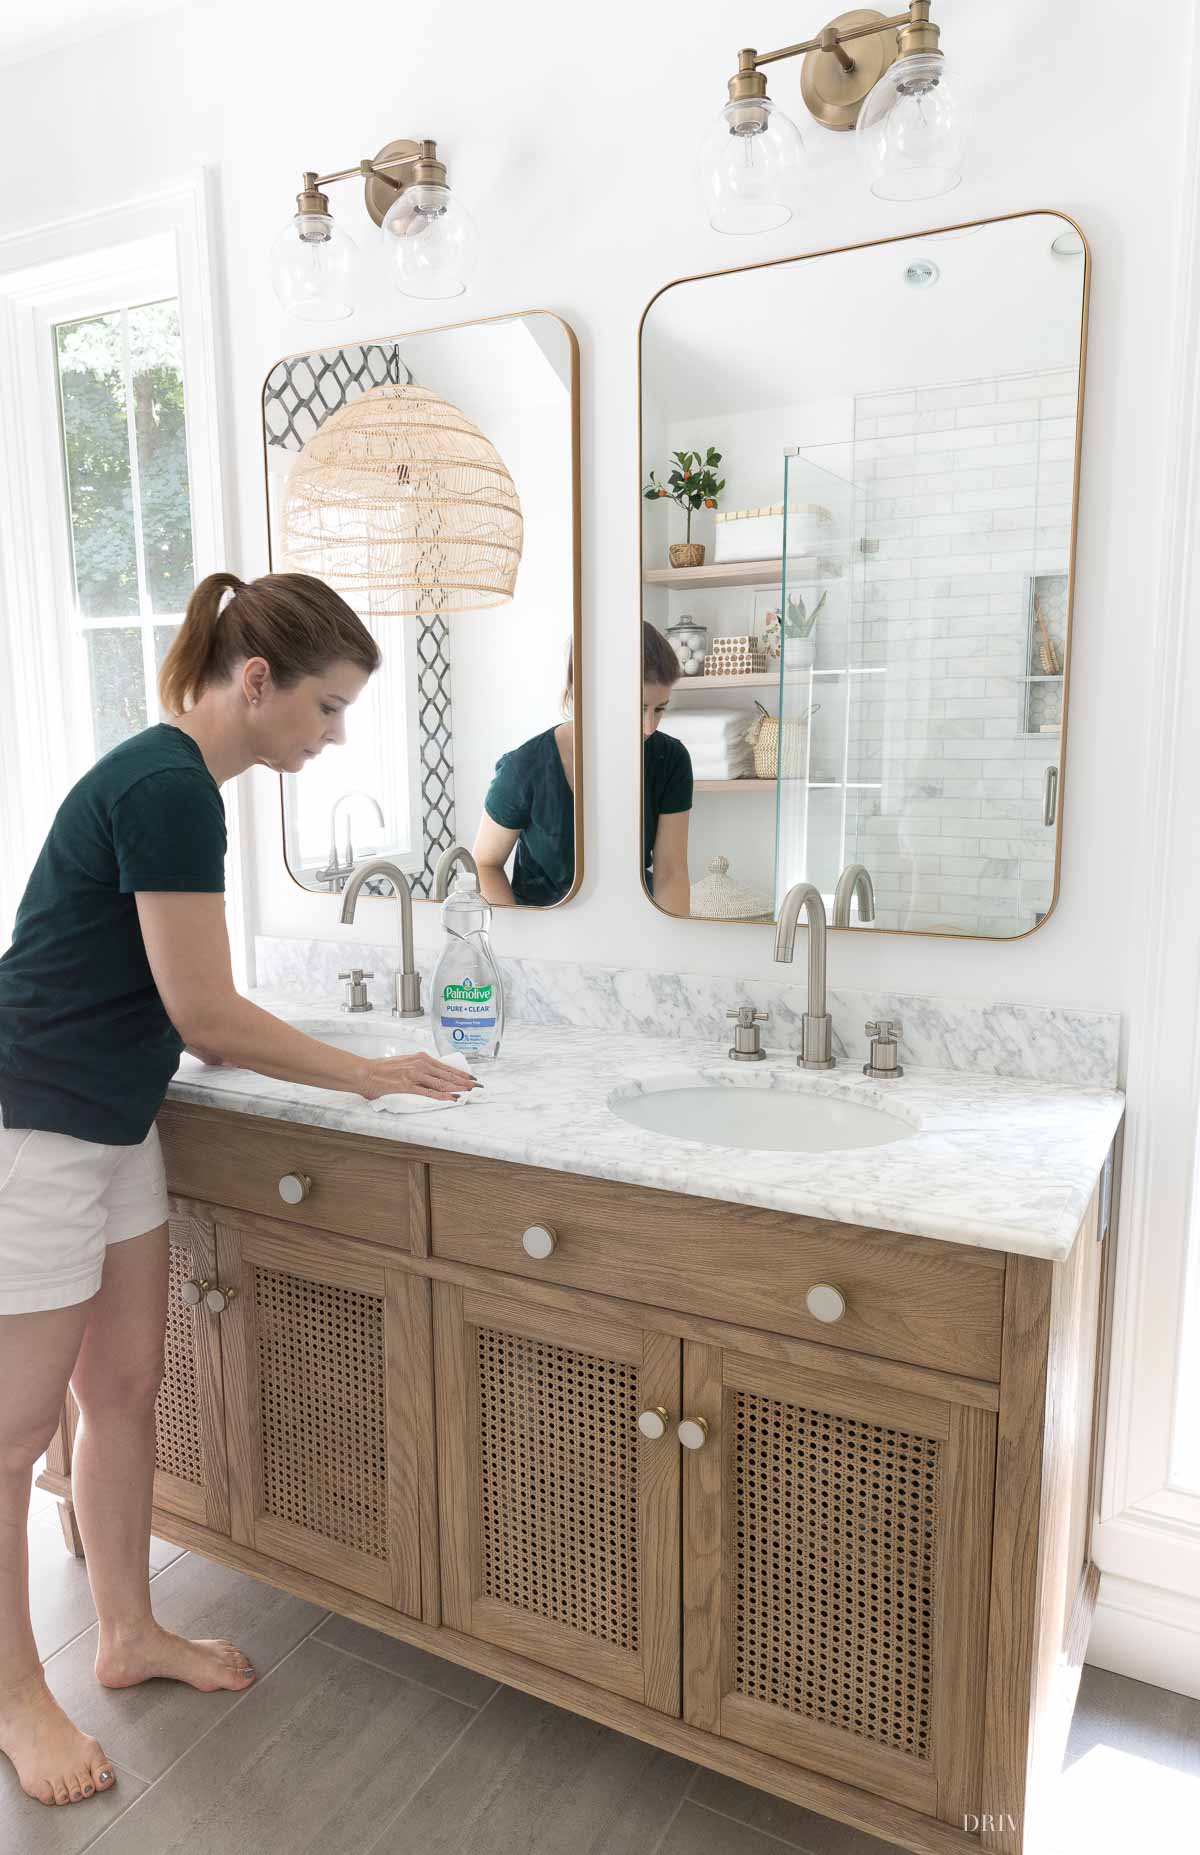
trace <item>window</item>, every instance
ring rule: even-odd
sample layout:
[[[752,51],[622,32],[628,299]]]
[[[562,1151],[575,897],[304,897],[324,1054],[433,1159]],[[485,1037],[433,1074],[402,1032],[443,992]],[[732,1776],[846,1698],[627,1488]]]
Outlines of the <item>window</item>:
[[[196,578],[230,564],[225,549],[218,410],[223,403],[210,273],[205,175],[200,172],[149,197],[0,240],[0,352],[5,364],[6,402],[0,425],[0,685],[7,699],[0,741],[0,949],[5,947],[24,885],[62,797],[100,754],[158,718],[155,678]],[[235,975],[244,984],[252,971],[252,932],[242,905],[242,839],[237,788],[223,792],[230,834],[227,910]]]
[[[166,298],[54,325],[52,331],[60,416],[75,622],[85,660],[93,759],[159,718],[155,680],[194,583],[182,348],[178,301]]]

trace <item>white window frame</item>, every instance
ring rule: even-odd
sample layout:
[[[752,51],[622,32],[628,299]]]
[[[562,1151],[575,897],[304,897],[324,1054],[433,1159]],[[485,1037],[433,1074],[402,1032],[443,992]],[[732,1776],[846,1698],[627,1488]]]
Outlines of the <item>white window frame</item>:
[[[170,300],[179,308],[178,283],[171,244],[164,239],[161,261],[149,263],[144,275],[132,270],[121,277],[120,302],[106,302],[110,292],[102,287],[85,295],[96,296],[99,306],[65,316],[60,311],[43,305],[35,314],[37,356],[43,359],[48,349],[59,419],[58,472],[64,503],[67,547],[67,599],[73,599],[76,586],[69,483],[65,466],[67,441],[62,392],[62,368],[57,354],[56,331],[109,314],[122,315],[122,362],[139,610],[137,614],[76,616],[67,627],[67,648],[73,657],[71,687],[79,708],[80,729],[73,737],[80,760],[77,775],[98,756],[93,705],[77,699],[89,673],[86,658],[87,633],[94,631],[136,629],[140,634],[143,686],[148,724],[158,719],[154,630],[163,626],[180,624],[184,610],[153,612],[146,568],[140,483],[141,466],[135,429],[134,393],[128,342],[128,316],[139,308]],[[191,413],[185,397],[185,435]]]
[[[1122,874],[1140,899],[1131,927],[1134,1027],[1127,1079],[1128,1107],[1101,1504],[1092,1550],[1103,1573],[1088,1660],[1200,1698],[1200,1492],[1172,1478],[1174,1430],[1180,1410],[1184,1342],[1195,1339],[1200,1312],[1193,1304],[1184,1327],[1187,1290],[1200,1279],[1200,1194],[1196,1193],[1200,1126],[1200,949],[1195,928],[1200,904],[1200,862],[1196,855],[1196,820],[1200,813],[1200,763],[1194,750],[1195,716],[1200,710],[1200,637],[1194,619],[1194,586],[1200,563],[1200,105],[1191,86],[1185,153],[1183,199],[1175,249],[1185,255],[1174,325],[1172,378],[1179,386],[1169,424],[1163,554],[1156,597],[1147,602],[1156,629],[1145,645],[1155,671],[1141,814],[1148,822],[1139,869]],[[1194,20],[1191,66],[1195,70],[1200,31]]]
[[[225,565],[229,522],[218,415],[223,405],[210,247],[209,179],[203,169],[148,197],[0,240],[0,364],[12,388],[8,412],[0,427],[0,673],[10,694],[11,725],[0,731],[0,826],[7,852],[0,862],[0,941],[6,938],[22,889],[60,797],[86,766],[92,719],[80,711],[87,683],[73,674],[72,654],[82,647],[72,619],[74,595],[52,325],[136,302],[172,297],[178,301],[184,364],[189,485],[196,578]],[[224,791],[230,841],[227,911],[235,974],[240,985],[253,981],[252,943],[246,907],[246,835],[239,791],[231,784]]]

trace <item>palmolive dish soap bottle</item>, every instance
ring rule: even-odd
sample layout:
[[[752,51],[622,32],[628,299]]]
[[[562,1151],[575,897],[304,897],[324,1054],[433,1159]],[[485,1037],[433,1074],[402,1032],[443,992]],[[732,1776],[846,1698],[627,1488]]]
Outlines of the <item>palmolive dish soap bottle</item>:
[[[493,911],[468,871],[460,868],[455,885],[443,905],[442,920],[447,939],[433,976],[431,1013],[435,1045],[440,1055],[460,1054],[471,1066],[498,1056],[504,1023],[503,991],[499,972],[487,938]]]

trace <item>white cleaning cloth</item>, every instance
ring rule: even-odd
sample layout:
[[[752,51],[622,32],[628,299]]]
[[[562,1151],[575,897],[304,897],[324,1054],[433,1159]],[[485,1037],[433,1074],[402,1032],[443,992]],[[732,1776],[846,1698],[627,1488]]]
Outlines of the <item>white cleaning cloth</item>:
[[[395,1092],[375,1098],[368,1105],[377,1112],[385,1112],[393,1114],[418,1114],[460,1107],[479,1091],[469,1090],[451,1100],[442,1100],[407,1092]],[[453,1054],[435,1059],[450,1066],[469,1073],[469,1066],[465,1059],[457,1055]]]

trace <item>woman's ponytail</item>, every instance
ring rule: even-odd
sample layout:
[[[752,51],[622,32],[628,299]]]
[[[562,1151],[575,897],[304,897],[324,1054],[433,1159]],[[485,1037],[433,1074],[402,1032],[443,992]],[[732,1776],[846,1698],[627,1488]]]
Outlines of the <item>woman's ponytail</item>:
[[[379,645],[349,605],[321,580],[303,573],[270,574],[246,583],[230,572],[215,572],[203,579],[191,595],[182,624],[159,673],[159,692],[164,712],[178,716],[195,703],[206,688],[227,682],[239,664],[253,657],[267,661],[275,687],[286,690],[305,676],[322,673],[332,662],[349,661],[370,676],[381,664]],[[220,602],[227,591],[234,595],[223,609]]]
[[[184,618],[160,669],[158,683],[160,699],[165,713],[178,716],[190,707],[211,677],[217,646],[221,601],[226,592],[238,593],[244,584],[235,574],[222,571],[209,574],[194,589],[189,599]]]

